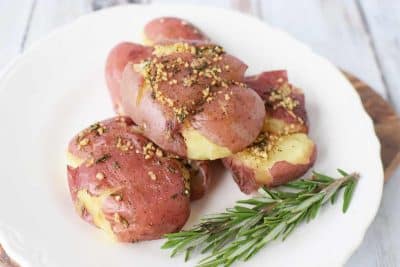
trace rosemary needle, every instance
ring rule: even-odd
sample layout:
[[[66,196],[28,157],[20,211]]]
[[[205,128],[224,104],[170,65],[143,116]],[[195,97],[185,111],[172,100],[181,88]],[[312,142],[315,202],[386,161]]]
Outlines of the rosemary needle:
[[[199,224],[188,230],[165,235],[166,241],[162,248],[172,250],[171,256],[181,253],[185,253],[185,261],[190,258],[190,254],[196,251],[207,255],[198,262],[197,267],[228,266],[239,260],[246,261],[254,255],[268,243],[280,237],[284,240],[302,221],[308,221],[316,217],[321,206],[330,201],[334,205],[340,191],[344,188],[343,212],[346,212],[349,207],[351,200],[359,175],[355,173],[349,174],[342,170],[338,169],[341,177],[336,179],[314,171],[312,179],[303,179],[287,183],[286,187],[291,188],[291,191],[276,190],[264,188],[259,189],[259,196],[245,200],[237,201],[235,206],[222,213],[210,215],[202,218]]]

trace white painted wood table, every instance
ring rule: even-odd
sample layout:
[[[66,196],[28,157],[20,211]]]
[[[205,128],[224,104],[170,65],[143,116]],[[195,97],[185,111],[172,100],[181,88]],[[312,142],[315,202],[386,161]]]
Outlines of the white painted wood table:
[[[308,44],[318,53],[328,58],[339,67],[354,74],[367,83],[392,104],[400,114],[400,0],[299,0],[295,1],[283,0],[221,0],[217,1],[207,0],[91,0],[0,0],[0,69],[4,68],[12,59],[29,47],[32,43],[58,27],[73,20],[81,15],[111,6],[130,3],[190,3],[235,9],[255,16],[287,31],[300,40]],[[369,229],[362,245],[347,263],[347,267],[365,267],[380,266],[385,267],[400,266],[400,193],[400,168],[385,186],[382,203],[376,219]]]

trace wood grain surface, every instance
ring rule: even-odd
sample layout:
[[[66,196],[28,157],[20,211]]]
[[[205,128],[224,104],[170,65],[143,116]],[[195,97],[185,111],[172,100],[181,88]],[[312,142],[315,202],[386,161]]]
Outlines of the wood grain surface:
[[[349,73],[343,72],[359,94],[365,109],[372,119],[375,127],[375,131],[379,139],[382,146],[381,149],[381,155],[383,164],[385,171],[385,181],[390,178],[394,171],[400,164],[400,118],[396,114],[392,106],[371,88],[368,85]],[[0,266],[7,267],[18,267],[19,265],[10,259],[0,244]]]
[[[365,109],[372,119],[374,124],[375,130],[381,144],[381,156],[385,172],[385,181],[387,181],[400,164],[400,118],[396,113],[393,107],[378,94],[367,85],[354,76],[348,73],[344,73],[350,81],[359,94]]]

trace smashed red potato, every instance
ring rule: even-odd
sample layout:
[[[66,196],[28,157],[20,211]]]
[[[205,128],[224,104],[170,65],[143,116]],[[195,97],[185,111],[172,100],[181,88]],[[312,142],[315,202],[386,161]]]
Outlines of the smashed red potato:
[[[108,57],[106,73],[112,78],[108,86],[113,98],[114,106],[118,113],[128,115],[142,128],[144,135],[165,150],[193,160],[210,160],[226,157],[245,148],[256,138],[262,127],[265,114],[262,100],[253,90],[249,90],[244,82],[244,73],[247,67],[242,61],[224,52],[222,47],[209,43],[208,38],[198,29],[186,21],[177,18],[165,17],[150,21],[145,27],[144,34],[152,47],[130,44],[122,44],[113,49]],[[121,67],[124,63],[126,66],[121,79]]]
[[[264,72],[257,75],[245,77],[245,81],[247,85],[258,93],[265,103],[266,114],[267,114],[264,124],[263,130],[267,132],[271,132],[275,134],[280,134],[295,133],[299,132],[308,133],[308,120],[305,105],[305,101],[303,92],[288,82],[287,72],[284,70],[279,70],[275,71]]]
[[[136,126],[129,118],[118,117],[95,124],[78,134],[69,144],[68,180],[73,201],[80,216],[87,221],[101,228],[118,241],[129,242],[161,238],[164,234],[177,231],[184,225],[190,213],[190,200],[189,173],[181,161],[167,156],[162,151],[146,138],[141,135]]]
[[[150,57],[153,50],[152,45],[161,44],[170,44],[183,41],[188,42],[207,42],[208,38],[196,27],[187,21],[178,18],[170,17],[163,17],[152,20],[144,26],[144,42],[146,46],[139,44],[127,42],[123,42],[115,46],[110,52],[107,58],[106,64],[105,75],[107,84],[113,103],[115,112],[118,114],[123,115],[121,108],[121,101],[120,84],[124,67],[130,62],[136,64]]]
[[[111,97],[113,104],[114,109],[117,114],[123,115],[121,107],[121,96],[120,85],[123,71],[125,67],[129,62],[134,63],[139,63],[147,58],[151,56],[153,49],[139,44],[124,42],[115,46],[110,52],[107,58],[105,71],[105,75],[107,84]]]
[[[171,17],[160,17],[162,18],[157,18],[147,23],[144,28],[144,42],[146,45],[165,44],[171,44],[179,42],[208,42],[209,40],[197,27],[185,20],[179,18]]]
[[[298,178],[307,172],[307,171],[313,164],[316,158],[316,145],[303,133],[295,133],[284,135],[278,135],[263,133],[258,138],[251,146],[242,151],[224,159],[223,160],[224,165],[232,171],[233,177],[242,192],[249,194],[257,190],[260,186],[264,185],[270,187],[278,186]]]
[[[262,101],[253,91],[248,89],[244,83],[244,73],[247,68],[245,64],[233,56],[226,54],[220,46],[212,45],[191,45],[184,43],[163,46],[147,47],[130,43],[122,43],[114,48],[109,54],[106,65],[106,75],[115,110],[120,114],[128,115],[143,128],[144,135],[166,150],[191,159],[204,160],[223,158],[241,150],[251,143],[261,130],[265,113]],[[161,71],[160,66],[171,69],[164,72],[168,77],[158,77],[154,80],[150,80],[156,73]],[[121,74],[121,67],[125,64],[125,71]]]
[[[263,130],[251,146],[242,151],[224,159],[223,160],[224,165],[233,172],[234,179],[242,191],[246,193],[250,193],[256,190],[262,185],[270,187],[281,185],[297,178],[305,174],[310,167],[314,164],[316,157],[316,145],[307,137],[308,127],[308,122],[305,107],[304,95],[300,90],[289,84],[286,71],[273,71],[271,72],[264,72],[258,75],[246,77],[246,83],[262,97],[265,103],[266,113]]]
[[[134,120],[143,130],[144,135],[164,149],[190,159],[207,160],[222,158],[242,150],[254,141],[263,126],[265,114],[264,104],[260,97],[243,83],[246,65],[238,59],[224,52],[222,47],[213,44],[201,45],[196,45],[185,43],[177,43],[172,45],[155,46],[152,57],[140,64],[129,63],[125,68],[121,84],[122,106],[123,112]]]

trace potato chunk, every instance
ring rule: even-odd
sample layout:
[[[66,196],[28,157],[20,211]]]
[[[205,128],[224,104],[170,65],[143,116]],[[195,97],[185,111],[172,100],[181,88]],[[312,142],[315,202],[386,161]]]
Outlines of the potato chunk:
[[[209,140],[196,130],[192,128],[187,128],[182,131],[182,133],[187,149],[187,157],[189,158],[201,160],[212,160],[226,157],[232,154],[230,150],[225,147],[220,146],[214,143]]]
[[[307,133],[308,131],[308,119],[305,107],[305,101],[303,92],[289,83],[286,71],[282,70],[275,71],[263,72],[257,75],[246,77],[245,81],[247,85],[258,93],[265,103],[266,113],[263,130],[267,132],[278,134],[282,134],[302,132]]]
[[[178,231],[185,224],[190,212],[190,173],[181,161],[164,153],[152,142],[140,134],[140,129],[127,117],[117,117],[94,124],[80,133],[70,142],[68,150],[70,160],[68,164],[68,179],[71,195],[80,216],[85,220],[102,229],[114,239],[123,242],[132,242],[143,240],[157,239],[168,233]]]
[[[144,135],[165,150],[193,160],[207,160],[220,158],[242,150],[253,142],[262,129],[265,115],[264,103],[258,94],[247,87],[243,82],[246,65],[238,59],[224,52],[222,47],[213,44],[201,45],[196,45],[185,43],[176,43],[171,45],[155,46],[153,56],[141,64],[128,64],[125,68],[121,85],[122,91],[122,105],[124,113],[132,118],[143,130]]]
[[[202,42],[207,42],[208,38],[195,26],[187,21],[179,18],[171,17],[160,17],[152,20],[145,25],[143,34],[144,40],[143,40],[146,45],[164,44],[168,44],[185,41],[186,42],[191,42],[195,41]]]
[[[314,143],[303,133],[296,133],[283,136],[260,136],[255,144],[243,151],[223,160],[224,164],[232,170],[235,180],[243,192],[250,193],[258,189],[259,185],[274,186],[281,185],[302,175],[310,168],[314,162],[316,157],[316,148]]]
[[[152,48],[143,46],[139,44],[137,44],[126,42],[122,42],[114,47],[109,53],[106,63],[105,72],[106,81],[113,104],[114,109],[117,114],[124,115],[121,106],[121,92],[120,85],[122,77],[122,73],[125,67],[129,62],[134,63],[139,63],[143,60],[151,56]]]
[[[286,71],[281,70],[277,71],[264,72],[258,75],[247,77],[245,80],[247,85],[259,94],[265,103],[266,115],[262,132],[257,138],[255,142],[244,150],[222,160],[225,166],[232,171],[235,180],[243,192],[250,193],[256,190],[261,186],[277,186],[300,177],[314,164],[316,157],[316,147],[312,140],[307,136],[308,128],[308,122],[305,104],[304,96],[301,90],[296,88],[288,82]]]

